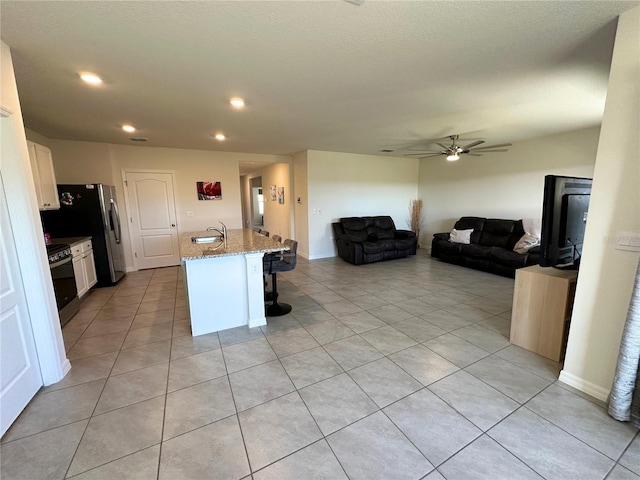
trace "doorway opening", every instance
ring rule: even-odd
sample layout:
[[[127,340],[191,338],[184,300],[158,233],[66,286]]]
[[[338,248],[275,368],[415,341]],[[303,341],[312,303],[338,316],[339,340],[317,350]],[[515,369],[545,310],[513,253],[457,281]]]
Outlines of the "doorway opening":
[[[252,227],[264,227],[264,197],[262,187],[262,176],[253,178],[250,180],[251,184],[252,212]]]

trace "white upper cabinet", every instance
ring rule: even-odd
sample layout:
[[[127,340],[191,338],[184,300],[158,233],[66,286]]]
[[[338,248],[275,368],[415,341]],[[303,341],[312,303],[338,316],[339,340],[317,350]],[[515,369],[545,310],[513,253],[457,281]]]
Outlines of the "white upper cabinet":
[[[51,150],[46,147],[30,141],[28,141],[28,146],[31,165],[39,208],[41,210],[59,209],[60,207],[57,189],[57,184],[54,171]]]

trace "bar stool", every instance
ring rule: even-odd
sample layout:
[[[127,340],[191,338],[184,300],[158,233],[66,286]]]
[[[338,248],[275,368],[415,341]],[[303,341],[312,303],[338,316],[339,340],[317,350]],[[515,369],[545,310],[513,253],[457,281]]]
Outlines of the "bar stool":
[[[265,236],[268,237],[269,237],[269,232],[265,230],[261,230],[261,232],[260,233]]]
[[[282,238],[281,236],[276,234],[271,237],[272,239],[278,242],[282,242]]]
[[[263,260],[264,275],[268,274],[272,276],[272,290],[271,294],[272,304],[266,308],[266,317],[275,317],[284,315],[290,312],[292,308],[290,304],[278,303],[277,280],[277,273],[293,270],[295,268],[297,259],[297,250],[298,242],[290,239],[286,239],[283,244],[290,249],[287,251],[266,255]]]

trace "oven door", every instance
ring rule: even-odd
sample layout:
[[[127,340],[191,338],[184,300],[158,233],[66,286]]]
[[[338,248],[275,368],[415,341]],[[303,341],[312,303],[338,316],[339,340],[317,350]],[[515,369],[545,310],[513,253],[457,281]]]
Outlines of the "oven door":
[[[50,265],[51,272],[58,311],[60,311],[67,305],[75,299],[77,295],[77,290],[73,268],[72,257],[70,256],[58,262]]]

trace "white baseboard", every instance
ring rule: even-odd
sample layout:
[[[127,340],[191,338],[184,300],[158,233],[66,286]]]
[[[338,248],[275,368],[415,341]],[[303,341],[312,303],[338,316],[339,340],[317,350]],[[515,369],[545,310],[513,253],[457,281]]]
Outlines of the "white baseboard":
[[[609,397],[610,390],[601,387],[565,371],[566,370],[562,370],[559,377],[559,381],[566,384],[599,400],[606,403]]]

